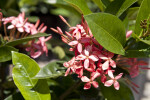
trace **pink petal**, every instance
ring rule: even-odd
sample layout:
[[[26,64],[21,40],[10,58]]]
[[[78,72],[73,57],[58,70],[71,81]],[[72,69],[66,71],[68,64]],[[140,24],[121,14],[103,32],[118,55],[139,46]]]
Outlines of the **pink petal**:
[[[77,40],[81,38],[81,33],[77,32],[76,34],[76,38]]]
[[[77,46],[78,52],[80,52],[81,54],[82,50],[82,44],[80,43],[79,42]]]
[[[8,29],[10,29],[14,28],[14,25],[10,25],[9,24]]]
[[[109,61],[105,61],[102,66],[102,69],[105,70],[109,68]]]
[[[87,48],[84,49],[84,54],[87,56],[89,56],[89,52]]]
[[[68,68],[67,71],[66,71],[64,76],[67,76],[69,74],[70,70],[70,68]]]
[[[31,53],[31,57],[34,58],[40,57],[39,56],[43,53],[40,51],[38,51],[34,53]]]
[[[123,73],[121,73],[115,77],[116,80],[120,79],[122,77]]]
[[[86,59],[86,56],[85,56],[81,54],[82,55],[78,55],[76,58],[76,60],[82,60]]]
[[[72,41],[67,44],[69,45],[77,45],[78,43],[78,41]]]
[[[110,65],[114,68],[116,68],[116,62],[112,60],[110,60]]]
[[[64,62],[63,65],[64,67],[68,68],[69,66],[68,62]]]
[[[114,88],[117,90],[119,90],[119,86],[120,88],[119,82],[115,81],[114,84]]]
[[[89,67],[89,59],[86,59],[84,62],[84,67],[85,69]]]
[[[114,79],[114,76],[111,70],[108,70],[108,74],[110,78]]]
[[[128,31],[127,30],[126,37],[127,38],[131,37],[129,36],[134,32],[132,30]]]
[[[90,79],[88,77],[84,76],[82,76],[81,79],[83,82],[90,82]]]
[[[99,60],[97,56],[93,55],[90,55],[89,58],[94,61],[98,61]]]
[[[98,56],[100,59],[107,60],[108,58],[102,54],[99,54]]]
[[[19,32],[24,32],[24,31],[23,27],[19,27],[21,28],[17,28]]]
[[[111,52],[108,52],[108,57],[111,58],[115,55]]]
[[[90,89],[91,87],[91,83],[87,82],[89,83],[87,83],[84,85],[84,89]]]
[[[108,87],[112,85],[114,81],[113,80],[109,80],[105,82],[104,86]]]
[[[93,72],[91,75],[91,80],[93,80],[101,75],[99,72]]]
[[[99,87],[98,82],[94,81],[93,80],[92,85],[96,88],[98,88]]]

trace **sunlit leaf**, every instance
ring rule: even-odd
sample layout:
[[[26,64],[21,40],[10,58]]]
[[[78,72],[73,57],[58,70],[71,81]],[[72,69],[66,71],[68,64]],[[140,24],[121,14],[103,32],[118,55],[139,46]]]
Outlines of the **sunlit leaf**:
[[[140,26],[140,22],[146,19],[148,19],[148,18],[150,15],[150,0],[143,0],[143,1],[139,9],[139,11],[136,19],[135,30],[134,29],[135,34],[137,34],[139,36],[142,30],[142,28]]]
[[[13,46],[20,44],[24,42],[26,42],[37,38],[45,36],[49,36],[51,34],[41,33],[37,33],[39,34],[32,35],[22,38],[14,40],[10,42],[7,42],[6,45]]]
[[[42,68],[39,72],[34,78],[42,79],[53,78],[60,76],[63,76],[65,72],[65,70],[63,66],[62,62],[58,61],[55,61],[51,62]]]
[[[12,52],[12,59],[13,65],[15,65],[15,67],[14,67],[12,72],[13,78],[14,81],[16,85],[25,99],[28,100],[51,100],[50,92],[47,84],[47,81],[45,80],[32,79],[32,77],[34,77],[40,70],[40,69],[37,63],[29,57],[23,54],[15,52]]]
[[[104,13],[94,13],[96,14],[91,14],[84,16],[92,32],[92,33],[98,42],[106,49],[114,53],[121,54],[123,55],[124,54],[124,50],[123,47],[126,41],[125,33],[125,29],[124,25],[117,17],[110,14]]]

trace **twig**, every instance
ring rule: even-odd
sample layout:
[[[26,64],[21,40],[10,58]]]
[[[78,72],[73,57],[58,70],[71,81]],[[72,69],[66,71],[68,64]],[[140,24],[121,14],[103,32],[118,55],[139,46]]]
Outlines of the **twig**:
[[[79,81],[73,85],[66,91],[60,96],[60,100],[64,100],[66,96],[68,96],[71,92],[72,94],[72,91],[78,87],[82,82],[81,80]]]

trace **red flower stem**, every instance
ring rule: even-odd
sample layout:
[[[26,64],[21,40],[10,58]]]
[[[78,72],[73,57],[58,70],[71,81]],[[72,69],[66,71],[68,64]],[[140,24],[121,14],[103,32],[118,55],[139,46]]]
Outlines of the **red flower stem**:
[[[25,34],[25,32],[23,32],[21,36],[21,38],[23,38]]]
[[[8,36],[7,35],[6,24],[4,24],[4,31],[6,39],[9,40]]]

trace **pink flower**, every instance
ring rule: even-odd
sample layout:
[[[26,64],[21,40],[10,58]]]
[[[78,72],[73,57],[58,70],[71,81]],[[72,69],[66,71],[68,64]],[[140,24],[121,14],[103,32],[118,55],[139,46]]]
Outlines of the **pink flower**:
[[[129,38],[133,32],[132,30],[128,31],[127,30],[126,37],[127,38]]]
[[[66,66],[67,70],[65,74],[66,77],[69,73],[70,72],[75,72],[75,66],[74,65],[75,61],[75,57],[73,57],[70,61],[66,62],[63,64],[65,68]]]
[[[80,52],[81,54],[82,50],[82,45],[79,40],[75,40],[70,42],[67,44],[71,46],[74,45],[78,46],[77,47],[78,52]]]
[[[90,60],[94,61],[94,62],[99,60],[97,56],[90,53],[92,53],[92,46],[89,46],[85,47],[85,48],[82,54],[78,55],[76,58],[76,60],[84,60],[84,67],[86,70],[89,66]]]
[[[137,61],[137,58],[129,58],[127,61],[128,65],[132,66],[128,68],[129,72],[131,77],[133,78],[139,75],[139,69],[140,67],[138,66],[143,65],[148,65],[146,62],[142,61]],[[142,68],[142,67],[141,66],[141,68]]]
[[[84,89],[90,89],[91,88],[91,84],[96,88],[98,88],[99,87],[98,82],[94,81],[94,79],[96,78],[92,77],[89,79],[88,77],[84,76],[82,76],[81,79],[83,82],[88,82],[84,85]]]
[[[31,57],[33,58],[37,58],[38,57],[43,53],[41,45],[39,44],[34,43],[34,41],[32,41],[31,46],[26,48],[26,51],[30,52]]]
[[[47,56],[48,51],[47,47],[45,43],[47,41],[51,39],[53,37],[51,36],[47,37],[45,40],[45,37],[40,37],[43,39],[41,39],[35,43],[34,39],[31,44],[31,46],[26,48],[26,51],[30,52],[30,54],[32,58],[36,58],[43,54],[45,52]]]
[[[109,87],[113,84],[114,84],[114,88],[117,90],[119,90],[120,84],[119,86],[119,82],[116,81],[121,78],[123,74],[124,73],[121,73],[115,77],[114,76],[111,70],[110,71],[109,69],[108,74],[111,79],[105,82],[104,86]]]
[[[109,52],[105,52],[104,51],[105,55],[101,54],[98,55],[100,59],[106,60],[105,61],[102,66],[102,69],[105,70],[109,68],[109,65],[113,67],[114,68],[116,68],[116,62],[111,59],[114,55],[113,53]]]

